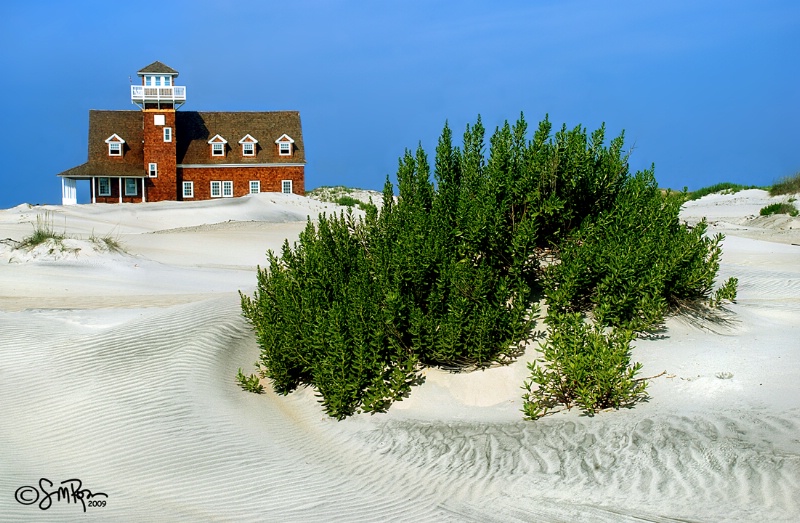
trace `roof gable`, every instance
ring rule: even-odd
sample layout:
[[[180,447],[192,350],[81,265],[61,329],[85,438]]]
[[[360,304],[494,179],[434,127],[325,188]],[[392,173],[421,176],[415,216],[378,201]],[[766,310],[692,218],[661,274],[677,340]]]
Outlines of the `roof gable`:
[[[165,74],[173,75],[177,77],[179,72],[175,70],[159,61],[156,61],[151,64],[141,69],[137,74],[138,76],[142,76],[148,73]]]
[[[124,139],[123,139],[115,133],[105,140],[105,143],[126,143]]]
[[[290,135],[284,134],[278,138],[275,142],[276,143],[284,142],[285,143],[295,143],[294,139],[293,139],[289,136]]]
[[[258,143],[258,141],[249,134],[246,134],[238,143],[242,144],[247,143]]]
[[[209,144],[216,143],[221,143],[225,144],[229,143],[222,137],[218,134],[217,133],[214,137],[209,140],[208,141]]]

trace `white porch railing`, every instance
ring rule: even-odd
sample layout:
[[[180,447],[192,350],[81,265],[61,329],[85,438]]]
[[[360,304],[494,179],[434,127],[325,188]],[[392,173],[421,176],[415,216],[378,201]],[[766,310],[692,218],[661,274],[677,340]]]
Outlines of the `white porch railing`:
[[[186,86],[180,86],[153,87],[137,85],[131,85],[131,100],[134,102],[156,102],[160,101],[165,102],[186,102]]]

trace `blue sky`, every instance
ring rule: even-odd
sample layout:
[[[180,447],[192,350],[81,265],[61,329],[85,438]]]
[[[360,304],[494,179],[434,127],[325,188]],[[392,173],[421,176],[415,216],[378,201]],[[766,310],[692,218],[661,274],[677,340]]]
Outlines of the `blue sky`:
[[[722,181],[764,185],[800,170],[800,3],[793,1],[516,1],[343,1],[241,2],[224,0],[127,3],[6,0],[0,20],[0,97],[6,106],[0,117],[7,138],[0,209],[26,203],[60,203],[60,182],[56,174],[86,161],[89,109],[130,109],[129,76],[157,59],[181,72],[177,84],[187,86],[187,110],[300,110],[307,153],[306,188],[336,184],[380,189],[387,174],[394,176],[399,155],[421,142],[431,155],[446,119],[457,135],[480,114],[488,130],[523,113],[532,127],[548,113],[555,126],[582,124],[591,130],[606,122],[609,138],[624,129],[634,169],[646,168],[653,162],[660,186],[692,189]]]

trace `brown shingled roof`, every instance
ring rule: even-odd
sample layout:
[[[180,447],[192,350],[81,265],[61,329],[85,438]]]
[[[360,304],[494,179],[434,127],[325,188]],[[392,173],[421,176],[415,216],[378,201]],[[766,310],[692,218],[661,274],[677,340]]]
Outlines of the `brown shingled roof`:
[[[139,76],[143,76],[145,73],[168,74],[178,76],[178,71],[175,70],[159,61],[156,61],[151,64],[143,68],[137,73]]]
[[[177,111],[175,134],[178,164],[205,164],[306,163],[299,111],[251,112],[209,112]],[[60,173],[59,176],[76,177],[103,176],[145,176],[143,146],[142,111],[113,111],[91,110],[89,116],[88,162]],[[211,157],[208,140],[218,133],[229,142],[224,157]],[[125,140],[122,157],[109,157],[107,140],[113,133]],[[292,156],[280,156],[275,141],[285,133],[294,139]],[[258,140],[255,156],[242,156],[242,146],[238,142],[248,134]]]
[[[144,166],[142,116],[141,111],[114,111],[90,110],[89,115],[88,162],[63,172],[58,176],[145,176]],[[122,157],[109,157],[108,152],[108,144],[104,141],[115,133],[124,140]]]
[[[299,111],[249,112],[190,112],[178,111],[176,117],[177,164],[213,164],[290,163],[305,163],[305,155]],[[211,157],[208,141],[218,134],[228,141],[225,157]],[[295,140],[292,156],[280,156],[275,142],[282,134],[287,134]],[[240,140],[248,134],[258,141],[255,156],[243,156]]]

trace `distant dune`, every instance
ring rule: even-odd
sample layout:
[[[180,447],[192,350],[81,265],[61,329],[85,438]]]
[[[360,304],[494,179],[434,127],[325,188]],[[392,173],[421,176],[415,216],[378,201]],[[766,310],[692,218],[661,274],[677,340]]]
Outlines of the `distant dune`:
[[[681,217],[692,224],[706,215],[713,231],[727,234],[719,279],[739,278],[739,298],[714,320],[673,316],[660,339],[636,340],[633,359],[643,363],[642,376],[652,376],[649,401],[630,410],[608,411],[589,419],[576,411],[558,413],[534,422],[522,421],[522,383],[528,374],[525,364],[538,356],[534,345],[513,365],[458,375],[428,368],[425,382],[385,414],[356,416],[340,422],[327,418],[309,388],[282,398],[269,390],[260,396],[242,391],[233,379],[238,368],[251,369],[259,350],[239,307],[238,290],[253,293],[256,266],[266,262],[266,251],[296,240],[308,217],[345,208],[299,196],[267,193],[234,199],[188,203],[14,207],[0,213],[0,521],[161,521],[798,521],[800,510],[800,219],[785,216],[759,217],[759,208],[786,198],[770,198],[764,190],[749,190],[730,195],[711,195],[686,204]],[[48,510],[40,508],[46,497],[68,479],[79,479],[105,505],[83,507],[81,500],[52,497]],[[18,247],[45,213],[65,241],[31,250]],[[121,250],[105,249],[96,238],[113,238]]]

